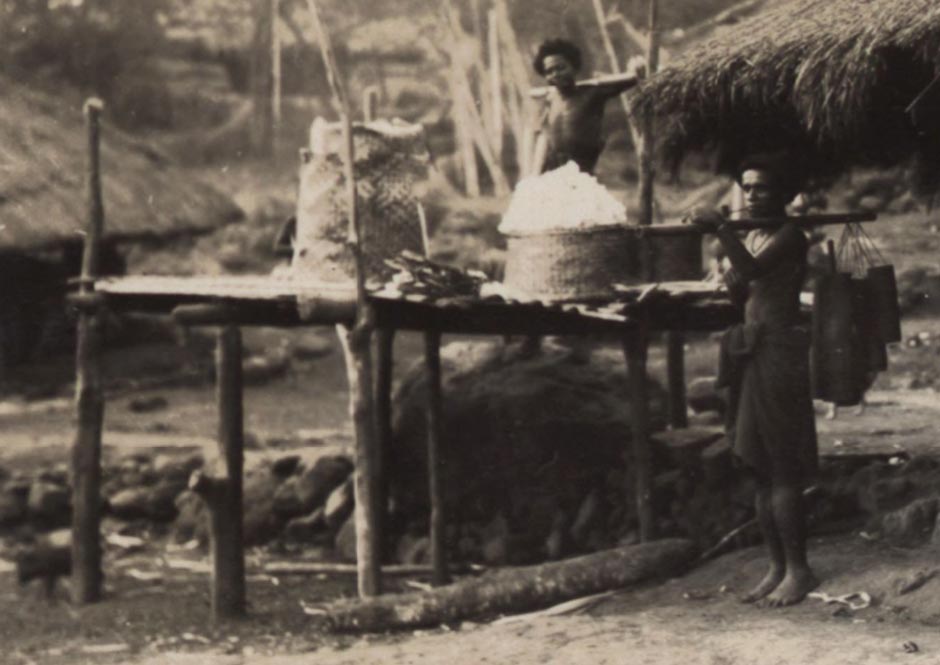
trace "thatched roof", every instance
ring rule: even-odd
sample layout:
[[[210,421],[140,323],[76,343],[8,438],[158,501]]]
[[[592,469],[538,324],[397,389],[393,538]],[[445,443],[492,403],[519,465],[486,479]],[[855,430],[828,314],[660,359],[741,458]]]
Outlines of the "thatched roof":
[[[634,98],[635,106],[653,105],[659,116],[664,155],[674,166],[689,152],[714,149],[721,169],[728,169],[744,152],[790,147],[806,152],[810,168],[817,174],[831,174],[853,165],[885,165],[916,161],[925,184],[934,192],[940,188],[940,87],[935,86],[913,113],[906,110],[909,104],[929,85],[940,70],[940,4],[934,0],[789,0],[746,20],[686,52],[643,85]]]
[[[85,181],[87,154],[87,136],[79,103],[67,94],[57,96],[35,91],[0,76],[0,249],[31,249],[46,247],[77,238],[86,224]],[[239,218],[242,213],[230,198],[176,166],[153,149],[130,138],[108,125],[105,113],[102,129],[101,161],[107,237],[118,239],[155,238],[208,231]]]

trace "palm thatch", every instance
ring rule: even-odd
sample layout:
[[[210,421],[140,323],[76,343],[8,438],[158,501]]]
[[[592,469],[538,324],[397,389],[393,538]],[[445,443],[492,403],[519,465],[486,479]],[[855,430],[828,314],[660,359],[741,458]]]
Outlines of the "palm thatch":
[[[787,148],[803,153],[809,175],[828,176],[855,165],[891,165],[914,161],[923,186],[934,192],[940,187],[940,84],[928,88],[940,71],[940,4],[933,0],[789,0],[746,20],[689,50],[646,82],[633,98],[636,108],[653,108],[663,120],[660,131],[664,158],[675,168],[689,152],[704,151],[717,155],[719,170],[728,171],[746,152]],[[912,110],[908,105],[927,89],[927,93]]]
[[[80,106],[65,94],[55,96],[34,90],[0,77],[0,98],[2,105],[0,116],[0,250],[27,250],[48,247],[77,238],[86,225],[85,184],[87,141]],[[106,125],[102,132],[101,162],[106,220],[106,236],[116,240],[165,237],[209,231],[241,217],[241,210],[225,195],[174,166],[158,152]]]

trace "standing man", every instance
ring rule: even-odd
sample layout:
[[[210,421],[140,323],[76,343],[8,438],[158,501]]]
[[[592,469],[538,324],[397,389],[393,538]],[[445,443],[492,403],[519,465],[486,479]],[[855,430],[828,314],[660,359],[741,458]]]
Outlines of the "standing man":
[[[818,583],[807,561],[807,536],[802,492],[817,469],[817,442],[811,393],[809,357],[810,333],[801,320],[799,296],[807,268],[808,241],[798,226],[785,222],[785,206],[800,189],[793,167],[779,157],[763,156],[746,160],[740,171],[740,183],[745,195],[745,218],[774,218],[782,221],[772,228],[751,231],[743,244],[734,231],[734,224],[715,211],[693,212],[692,221],[718,237],[732,265],[724,277],[732,296],[744,304],[744,323],[729,329],[722,338],[718,384],[730,388],[728,436],[736,456],[757,480],[756,511],[770,557],[770,566],[764,578],[742,600],[776,608],[800,602]]]
[[[539,173],[557,168],[573,160],[583,172],[592,173],[604,146],[601,129],[606,102],[635,86],[643,72],[642,59],[632,59],[628,66],[629,75],[578,83],[575,78],[582,64],[581,51],[575,44],[563,39],[549,39],[541,44],[533,63],[534,69],[550,86],[548,108],[543,116],[536,145],[533,173]]]

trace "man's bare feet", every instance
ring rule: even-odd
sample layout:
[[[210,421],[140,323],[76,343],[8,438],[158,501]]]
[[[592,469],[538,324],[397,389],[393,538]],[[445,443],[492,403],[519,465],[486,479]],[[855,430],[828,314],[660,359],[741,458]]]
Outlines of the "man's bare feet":
[[[807,594],[818,586],[819,582],[810,570],[792,574],[788,573],[775,589],[761,601],[760,606],[767,608],[777,608],[791,605],[801,602]]]
[[[753,603],[766,597],[785,579],[784,569],[772,565],[765,576],[754,589],[741,598],[741,602],[746,603]]]

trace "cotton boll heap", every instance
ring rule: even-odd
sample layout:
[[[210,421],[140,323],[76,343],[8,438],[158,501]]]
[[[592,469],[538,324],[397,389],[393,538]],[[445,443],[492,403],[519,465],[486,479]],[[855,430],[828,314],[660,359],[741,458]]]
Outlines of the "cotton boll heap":
[[[499,228],[506,235],[552,232],[551,231],[584,229],[627,224],[627,209],[594,177],[581,171],[574,162],[569,162],[564,166],[541,175],[524,178],[518,184]]]
[[[613,294],[612,284],[636,282],[637,264],[636,238],[627,224],[626,207],[592,176],[581,171],[572,161],[565,166],[538,176],[523,179],[517,186],[499,229],[508,237],[508,246],[505,283],[508,288],[535,298],[552,301],[604,299]]]

